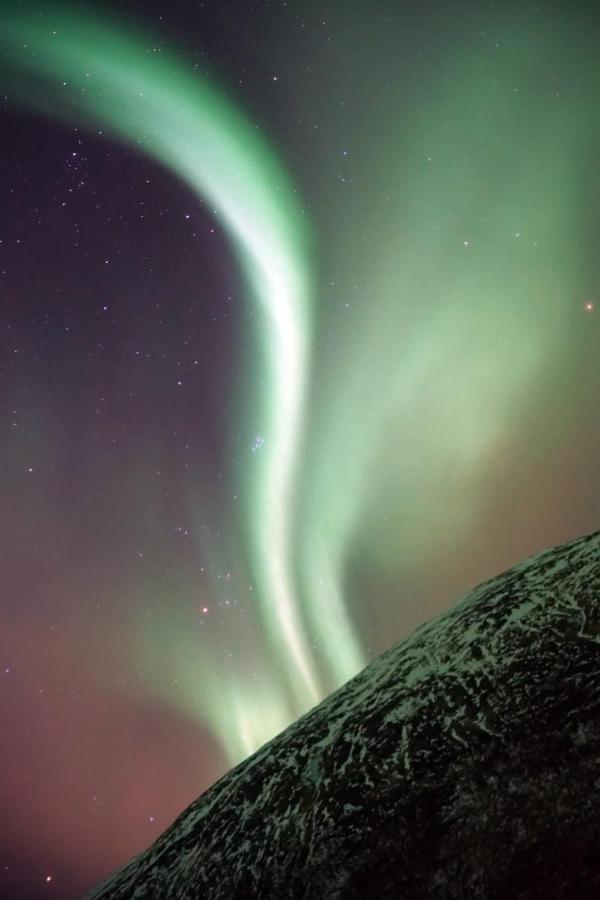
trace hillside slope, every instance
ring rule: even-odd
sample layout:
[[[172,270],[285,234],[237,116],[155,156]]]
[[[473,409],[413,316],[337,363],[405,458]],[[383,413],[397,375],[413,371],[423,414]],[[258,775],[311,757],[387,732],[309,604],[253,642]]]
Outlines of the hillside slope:
[[[440,900],[586,898],[600,895],[600,532],[537,555],[475,589],[460,604],[421,627],[228,774],[188,807],[156,842],[90,895],[93,900],[216,898],[391,898]]]

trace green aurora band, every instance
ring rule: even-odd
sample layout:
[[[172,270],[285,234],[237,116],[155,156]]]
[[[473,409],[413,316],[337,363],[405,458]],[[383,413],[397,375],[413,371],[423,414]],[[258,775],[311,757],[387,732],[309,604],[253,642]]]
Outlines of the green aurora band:
[[[388,55],[372,67],[372,42],[355,39],[369,28],[366,14],[348,15],[347,32],[336,35],[341,46],[354,49],[352,71],[331,72],[333,96],[342,95],[334,79],[344,83],[344,96],[365,96],[358,142],[338,137],[349,132],[343,112],[329,112],[331,145],[351,147],[347,172],[369,188],[366,206],[356,209],[356,192],[338,198],[334,217],[317,213],[319,222],[333,222],[336,238],[324,231],[323,242],[339,253],[329,270],[335,282],[336,313],[320,325],[327,338],[314,354],[319,364],[319,387],[310,399],[309,441],[304,453],[301,547],[302,598],[314,632],[327,635],[322,648],[332,684],[342,684],[360,658],[353,630],[345,630],[344,608],[355,609],[364,643],[381,637],[371,620],[394,623],[394,605],[376,593],[430,567],[432,554],[459,553],[479,510],[486,476],[530,398],[568,354],[569,321],[595,283],[586,283],[585,211],[580,167],[594,141],[593,88],[599,79],[594,50],[577,25],[513,11],[498,14],[489,35],[459,55],[444,43],[439,21],[439,56],[422,77],[416,99],[407,102],[400,73],[395,93],[381,90],[381,72],[398,53],[392,30]],[[546,76],[562,53],[572,60],[570,80],[562,93]],[[406,628],[407,608],[399,601],[393,635]],[[327,173],[333,185],[343,162]],[[346,236],[338,238],[339,222],[346,223]],[[371,576],[361,583],[362,568]]]
[[[2,16],[2,36],[14,69],[39,80],[21,91],[25,99],[46,113],[103,129],[162,162],[211,205],[231,240],[243,276],[261,312],[261,336],[266,394],[254,415],[265,442],[245,497],[251,538],[250,565],[258,588],[255,595],[270,642],[288,686],[288,702],[278,701],[279,716],[270,716],[262,696],[262,719],[268,736],[285,725],[297,712],[317,702],[324,695],[306,639],[291,572],[290,549],[290,520],[294,499],[295,472],[302,429],[310,343],[311,304],[309,234],[292,185],[275,156],[255,129],[219,90],[163,52],[157,58],[118,22],[56,11]],[[222,722],[226,688],[222,678],[215,679],[220,691],[216,727],[231,755],[248,751],[264,741],[264,732],[248,739],[252,717],[247,696],[233,693],[226,722]],[[239,742],[222,732],[232,728],[240,735]]]
[[[232,625],[231,652],[199,641],[175,598],[155,621],[136,621],[136,653],[158,695],[208,726],[223,745],[232,764],[249,753],[362,667],[368,657],[351,614],[361,588],[349,578],[355,558],[391,585],[402,568],[423,566],[432,546],[457,547],[475,518],[482,478],[513,415],[525,409],[529,388],[543,379],[563,339],[574,295],[584,295],[577,227],[581,202],[578,167],[590,136],[588,87],[596,83],[573,49],[565,51],[563,25],[524,21],[517,41],[506,24],[502,54],[484,45],[456,60],[450,52],[424,91],[428,101],[394,119],[367,58],[356,57],[352,65],[370,103],[357,145],[363,181],[369,184],[372,208],[357,215],[339,199],[335,217],[348,223],[346,236],[327,262],[336,282],[333,304],[318,303],[309,229],[292,184],[264,139],[215,87],[163,52],[157,58],[117,23],[53,12],[51,21],[45,15],[4,14],[1,23],[14,68],[41,80],[26,96],[46,112],[105,127],[111,134],[161,161],[210,203],[229,236],[245,282],[261,314],[257,332],[265,393],[246,416],[265,443],[249,474],[241,458],[231,480],[240,484],[246,526],[229,552],[212,546],[207,554],[222,572],[239,556],[232,591],[250,583],[259,621],[252,636],[267,652],[244,664],[248,625]],[[566,103],[551,89],[542,100],[530,85],[553,57],[569,51],[582,101]],[[374,159],[370,135],[387,123]],[[360,13],[349,16],[348,28],[360,33]],[[214,579],[209,596],[223,595],[223,583]]]

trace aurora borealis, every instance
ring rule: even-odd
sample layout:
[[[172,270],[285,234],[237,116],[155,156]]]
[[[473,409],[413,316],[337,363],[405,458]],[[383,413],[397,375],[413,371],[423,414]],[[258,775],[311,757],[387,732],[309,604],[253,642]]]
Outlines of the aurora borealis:
[[[3,110],[1,281],[2,502],[0,660],[3,677],[3,772],[2,896],[72,898],[144,846],[212,781],[427,618],[524,555],[598,527],[598,286],[598,17],[587,4],[424,5],[417,11],[398,4],[177,3],[1,6]]]

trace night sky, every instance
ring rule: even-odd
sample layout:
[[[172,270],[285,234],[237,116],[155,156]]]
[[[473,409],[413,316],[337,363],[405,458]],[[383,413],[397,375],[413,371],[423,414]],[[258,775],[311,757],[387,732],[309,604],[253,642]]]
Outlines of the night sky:
[[[73,899],[152,841],[182,809],[225,772],[387,648],[482,581],[536,551],[600,527],[600,374],[600,213],[599,18],[591,3],[560,3],[242,2],[180,0],[35,6],[0,3],[1,182],[0,187],[0,699],[0,897]]]

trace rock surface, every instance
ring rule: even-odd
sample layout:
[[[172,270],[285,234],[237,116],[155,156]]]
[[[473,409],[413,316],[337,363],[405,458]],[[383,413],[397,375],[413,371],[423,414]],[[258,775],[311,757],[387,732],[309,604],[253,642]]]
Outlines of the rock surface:
[[[600,532],[541,553],[477,588],[454,608],[424,625],[224,777],[184,811],[154,844],[91,894],[91,898],[250,900],[257,898],[401,898],[405,900],[538,900],[600,898]]]

